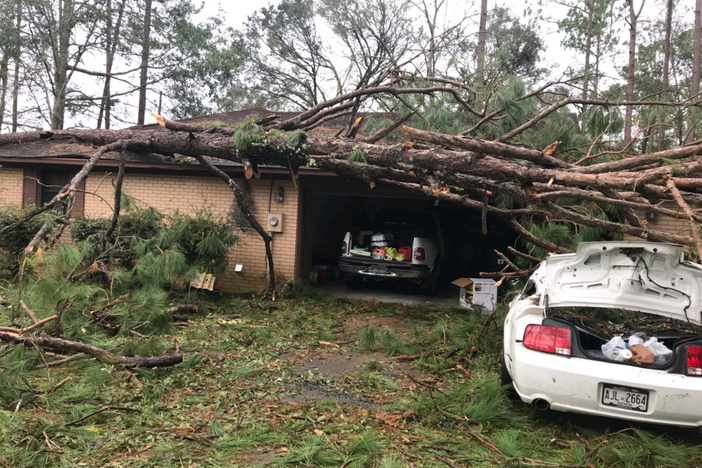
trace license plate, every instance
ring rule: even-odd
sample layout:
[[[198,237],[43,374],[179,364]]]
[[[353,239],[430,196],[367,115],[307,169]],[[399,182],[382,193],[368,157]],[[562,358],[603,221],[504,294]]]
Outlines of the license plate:
[[[608,406],[624,409],[642,412],[646,412],[648,407],[649,397],[649,392],[645,390],[634,388],[607,384],[603,384],[602,391],[602,404]]]
[[[386,275],[390,273],[387,267],[372,265],[374,266],[370,266],[369,271],[370,273],[378,275]]]

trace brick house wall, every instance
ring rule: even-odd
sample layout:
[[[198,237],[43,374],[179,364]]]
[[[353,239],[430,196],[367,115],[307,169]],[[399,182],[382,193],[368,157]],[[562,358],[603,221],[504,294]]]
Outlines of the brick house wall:
[[[165,213],[177,211],[187,214],[194,214],[199,208],[206,207],[216,215],[226,218],[232,208],[233,194],[225,183],[215,177],[168,174],[136,173],[127,171],[123,181],[123,191],[145,206],[151,206]],[[283,232],[274,233],[272,246],[277,279],[280,283],[295,278],[297,237],[298,191],[290,180],[262,179],[247,181],[236,179],[242,183],[248,182],[257,220],[266,227],[269,211],[269,194],[270,196],[270,213],[283,214]],[[218,288],[227,291],[238,292],[263,290],[267,284],[267,269],[264,243],[255,231],[237,232],[241,239],[240,243],[234,246],[229,253],[229,272],[218,280]],[[84,215],[92,218],[111,217],[114,194],[113,182],[116,178],[116,171],[105,173],[95,171],[85,180]],[[0,207],[10,205],[23,205],[23,168],[0,168]],[[275,202],[276,192],[281,185],[284,191],[284,202]],[[235,264],[243,264],[243,273],[234,273]]]
[[[648,226],[651,229],[667,232],[672,234],[688,236],[690,235],[690,228],[688,220],[684,214],[674,202],[667,202],[660,205],[662,207],[679,212],[679,216],[675,217],[661,215],[657,215],[654,221],[649,221]],[[640,238],[626,234],[624,236],[624,240],[631,241],[641,240]],[[641,220],[646,219],[646,213],[640,210],[636,210],[637,214]]]
[[[22,206],[22,192],[24,171],[20,168],[10,168],[0,167],[0,207],[12,205]]]

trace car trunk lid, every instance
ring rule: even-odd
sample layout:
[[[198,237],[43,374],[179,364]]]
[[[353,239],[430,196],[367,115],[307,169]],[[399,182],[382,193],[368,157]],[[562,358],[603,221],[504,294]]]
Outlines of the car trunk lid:
[[[541,278],[544,288],[542,297],[547,298],[548,306],[607,307],[633,310],[691,322],[700,325],[702,321],[700,310],[700,292],[702,288],[702,266],[684,260],[682,247],[678,245],[640,242],[601,242],[597,243],[581,243],[575,253],[553,256],[546,260],[545,277]]]

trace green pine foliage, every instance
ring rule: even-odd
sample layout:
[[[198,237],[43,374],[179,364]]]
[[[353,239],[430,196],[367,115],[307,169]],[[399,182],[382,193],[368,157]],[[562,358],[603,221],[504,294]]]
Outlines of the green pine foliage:
[[[191,278],[202,272],[220,275],[225,272],[228,264],[227,253],[239,240],[230,224],[206,208],[201,209],[190,215],[177,212],[167,216],[153,208],[139,208],[133,205],[120,216],[115,234],[103,249],[103,235],[110,220],[80,217],[74,221],[71,231],[72,238],[84,256],[83,262],[88,265],[96,261],[102,261],[110,264],[110,275],[115,274],[119,284],[129,284],[125,271],[131,271],[140,284],[155,284],[161,286],[171,284],[181,277]]]
[[[233,137],[233,142],[236,149],[241,152],[246,151],[251,146],[265,141],[266,137],[265,133],[262,130],[256,123],[249,119],[243,119],[235,125],[235,131]]]
[[[10,278],[18,272],[19,268],[19,258],[21,252],[31,240],[42,224],[43,219],[36,217],[19,227],[14,229],[10,232],[0,235],[0,278]],[[23,209],[13,205],[0,209],[0,229],[15,223],[35,207],[30,206]]]

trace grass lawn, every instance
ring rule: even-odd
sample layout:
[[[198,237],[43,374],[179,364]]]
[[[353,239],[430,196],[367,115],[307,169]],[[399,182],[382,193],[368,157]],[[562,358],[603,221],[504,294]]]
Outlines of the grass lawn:
[[[185,363],[172,368],[131,370],[86,359],[47,369],[38,351],[19,347],[3,348],[1,361],[0,466],[17,468],[50,466],[125,467],[220,467],[255,466],[366,467],[665,467],[702,466],[702,453],[697,432],[556,413],[541,413],[509,397],[498,383],[502,309],[491,320],[466,310],[432,311],[423,308],[368,303],[348,303],[326,298],[301,298],[261,304],[238,296],[204,306],[185,323],[171,326],[168,334],[150,338],[113,338],[114,351],[140,354],[172,351],[176,342],[185,355]],[[52,392],[47,391],[66,378],[71,378]]]

